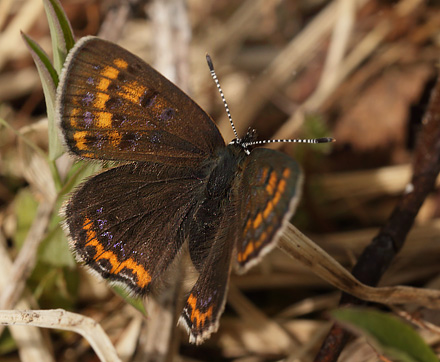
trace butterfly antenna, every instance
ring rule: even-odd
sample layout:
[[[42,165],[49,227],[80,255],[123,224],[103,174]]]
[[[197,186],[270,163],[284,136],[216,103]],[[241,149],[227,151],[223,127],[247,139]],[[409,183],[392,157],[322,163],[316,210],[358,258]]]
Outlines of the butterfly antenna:
[[[211,58],[208,53],[207,55],[206,53],[206,58],[210,71],[211,75],[217,86],[218,90],[220,94],[226,110],[230,123],[234,133],[237,140],[239,139],[234,123],[233,123],[229,108],[228,106],[222,90],[219,82],[215,72],[213,63]]]
[[[265,140],[248,142],[244,144],[245,147],[259,145],[273,143],[279,143],[283,142],[292,143],[326,143],[335,142],[335,139],[330,137],[323,137],[325,138],[305,139],[283,139]]]

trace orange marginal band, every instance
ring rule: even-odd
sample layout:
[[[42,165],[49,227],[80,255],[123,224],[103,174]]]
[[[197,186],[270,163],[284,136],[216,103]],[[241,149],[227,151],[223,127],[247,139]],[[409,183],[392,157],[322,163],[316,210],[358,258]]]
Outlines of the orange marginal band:
[[[205,312],[203,313],[196,307],[197,299],[192,293],[188,298],[188,304],[191,306],[192,310],[190,320],[191,318],[192,323],[196,325],[198,327],[196,328],[202,327],[204,326],[206,319],[212,317],[213,306],[208,307],[210,308]]]
[[[96,251],[95,255],[94,260],[97,261],[101,259],[105,259],[109,261],[112,267],[109,273],[112,274],[117,275],[125,268],[131,269],[133,274],[137,274],[137,280],[136,284],[141,288],[145,288],[151,281],[151,277],[145,268],[141,265],[131,258],[121,262],[116,254],[108,250],[106,251],[102,245],[98,240],[96,236],[96,232],[92,228],[92,222],[90,219],[86,218],[83,224],[83,228],[87,233],[87,239],[86,246],[94,246]]]

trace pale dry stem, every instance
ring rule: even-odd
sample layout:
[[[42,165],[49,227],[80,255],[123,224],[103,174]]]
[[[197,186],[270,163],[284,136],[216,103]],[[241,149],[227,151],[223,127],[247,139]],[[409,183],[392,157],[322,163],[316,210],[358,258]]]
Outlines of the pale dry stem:
[[[340,264],[317,245],[292,225],[290,223],[279,243],[279,247],[286,253],[293,258],[308,266],[313,272],[337,288],[358,298],[363,300],[390,305],[412,304],[434,309],[440,309],[440,290],[424,289],[404,286],[386,287],[371,287],[361,283],[356,279]]]
[[[117,362],[121,361],[117,355],[115,349],[110,340],[100,325],[91,318],[57,309],[58,310],[0,310],[0,324],[12,326],[18,325],[57,329],[72,331],[78,333],[87,339],[101,361],[112,362]]]

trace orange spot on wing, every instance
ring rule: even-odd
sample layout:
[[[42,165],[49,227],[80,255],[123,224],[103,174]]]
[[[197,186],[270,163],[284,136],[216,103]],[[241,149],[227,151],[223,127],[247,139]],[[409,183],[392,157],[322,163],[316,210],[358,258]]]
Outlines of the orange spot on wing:
[[[267,219],[267,218],[273,210],[274,209],[274,205],[272,201],[268,201],[268,202],[264,211],[263,212],[263,218],[266,219]]]
[[[264,181],[266,178],[269,171],[269,168],[265,167],[266,168],[263,168],[261,176],[259,180],[257,181],[261,182],[265,182]]]
[[[261,248],[260,247],[265,239],[267,238],[267,233],[265,232],[263,232],[259,238],[255,243],[255,249]]]
[[[123,91],[119,93],[120,96],[126,99],[131,102],[136,103],[138,103],[140,99],[144,94],[147,87],[140,85],[138,82],[134,81],[122,87]]]
[[[278,185],[276,193],[273,199],[273,200],[274,205],[277,205],[281,198],[283,193],[285,192],[286,185],[286,181],[285,180],[281,180]]]
[[[98,89],[103,92],[107,90],[109,85],[110,85],[111,81],[110,79],[106,78],[101,78],[97,86]]]
[[[251,241],[247,244],[246,248],[242,253],[238,253],[237,258],[238,262],[243,262],[247,260],[250,254],[251,254],[262,246],[262,245],[270,236],[273,230],[273,226],[269,226],[266,230],[267,231],[263,231],[257,241]]]
[[[245,227],[243,234],[244,235],[246,235],[249,230],[250,229],[252,225],[252,222],[249,218],[248,220]]]
[[[73,108],[70,112],[70,116],[69,114],[70,120],[70,125],[74,128],[76,128],[78,125],[76,118],[79,114],[80,113],[80,109],[78,108]]]
[[[266,188],[267,193],[270,195],[271,195],[274,193],[277,181],[277,175],[275,171],[272,171],[267,185]]]
[[[124,60],[120,58],[116,58],[113,62],[118,68],[122,69],[126,69],[128,67],[128,63]]]
[[[96,126],[99,128],[111,128],[112,120],[112,114],[108,112],[96,112],[95,117],[96,122]]]
[[[106,107],[105,104],[110,97],[108,94],[98,92],[94,101],[94,106],[99,109],[104,110],[105,110]]]
[[[115,131],[113,131],[109,133],[108,138],[113,147],[115,147],[115,148],[120,144],[122,137],[122,136],[119,132]]]
[[[248,256],[255,250],[255,246],[253,241],[250,241],[247,245],[245,250],[241,253],[239,253],[238,258],[239,262],[241,262],[247,260]]]
[[[86,142],[86,137],[88,133],[87,131],[82,131],[78,132],[75,132],[73,136],[75,143],[76,148],[80,150],[85,150],[87,149]]]
[[[93,223],[90,219],[86,218],[83,224],[83,229],[87,231],[91,230]]]
[[[242,253],[238,253],[237,256],[237,261],[241,263],[243,261],[243,257]]]
[[[100,76],[106,77],[110,79],[116,79],[119,74],[120,71],[119,70],[115,68],[110,66],[106,66],[102,71],[100,74],[102,75]]]
[[[138,287],[143,288],[147,286],[151,282],[151,277],[145,268],[141,265],[131,258],[121,262],[118,257],[115,253],[109,250],[106,251],[102,245],[97,238],[96,233],[92,228],[93,223],[90,219],[86,218],[83,224],[83,228],[87,234],[87,239],[86,246],[93,246],[95,249],[95,255],[93,259],[97,261],[101,259],[107,259],[111,265],[111,270],[108,272],[111,274],[117,275],[125,268],[131,269],[133,274],[136,274],[137,278],[137,283]]]
[[[188,298],[188,303],[191,307],[192,310],[190,318],[193,324],[195,324],[198,329],[201,325],[203,327],[207,318],[211,318],[212,316],[213,308],[211,305],[209,308],[206,312],[202,312],[198,309],[196,303],[197,303],[197,299],[192,293]]]
[[[260,211],[256,216],[253,222],[253,228],[256,229],[260,226],[263,221],[263,217]]]

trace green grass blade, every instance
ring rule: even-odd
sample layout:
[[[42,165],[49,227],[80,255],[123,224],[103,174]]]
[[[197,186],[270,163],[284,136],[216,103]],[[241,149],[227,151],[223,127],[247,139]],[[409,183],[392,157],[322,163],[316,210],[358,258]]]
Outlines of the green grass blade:
[[[42,85],[46,103],[46,109],[49,122],[48,126],[49,128],[49,160],[53,161],[57,158],[64,152],[60,140],[59,140],[57,127],[55,124],[55,110],[56,88],[58,81],[58,75],[51,63],[48,56],[38,44],[26,35],[22,33],[22,36],[27,46],[36,65]]]
[[[75,43],[72,29],[69,21],[61,5],[58,0],[43,0],[46,13],[48,20],[52,41],[54,62],[54,66],[58,74],[61,72],[66,56]]]
[[[373,344],[382,352],[393,360],[399,361],[424,362],[440,362],[435,354],[417,333],[417,332],[406,323],[399,319],[389,314],[368,309],[354,308],[344,308],[331,312],[332,316],[340,322],[352,326],[356,330],[360,331],[372,340]]]

